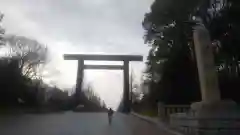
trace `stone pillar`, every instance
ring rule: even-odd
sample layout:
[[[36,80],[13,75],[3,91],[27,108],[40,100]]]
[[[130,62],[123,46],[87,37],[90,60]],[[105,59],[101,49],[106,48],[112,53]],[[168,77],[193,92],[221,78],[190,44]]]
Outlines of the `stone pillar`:
[[[130,99],[128,98],[130,98],[129,94],[130,96],[129,91],[129,61],[124,61],[124,67],[123,71],[124,77],[123,75],[124,81],[123,80],[124,84],[124,90],[123,94],[124,98],[123,97],[124,101],[124,112],[130,112]]]
[[[193,34],[194,38],[194,41],[196,56],[198,70],[200,83],[202,98],[202,102],[193,103],[189,112],[187,113],[182,113],[172,114],[170,118],[170,123],[174,128],[187,134],[196,135],[208,135],[212,134],[217,135],[236,135],[240,134],[239,125],[240,113],[239,108],[236,103],[230,100],[228,101],[221,100],[220,96],[220,92],[218,86],[218,82],[217,73],[215,68],[210,38],[208,31],[204,26],[200,24],[200,25],[196,26]]]
[[[164,104],[165,103],[160,102],[158,102],[158,116],[161,121],[167,120],[166,119],[165,111]]]
[[[197,64],[200,83],[201,92],[202,96],[202,101],[200,102],[194,103],[191,105],[191,109],[189,113],[182,115],[176,115],[176,119],[185,119],[185,121],[180,121],[177,125],[183,125],[189,129],[191,129],[189,134],[196,135],[200,135],[219,134],[223,135],[234,134],[240,134],[240,130],[236,130],[236,125],[240,124],[240,122],[235,121],[240,118],[240,112],[238,107],[235,102],[231,101],[232,100],[226,101],[221,100],[217,74],[214,63],[214,58],[211,46],[210,36],[208,30],[204,26],[200,24],[194,28],[194,32],[193,34],[196,56]],[[223,121],[224,118],[224,123]]]
[[[76,101],[78,105],[81,99],[79,98],[81,98],[82,86],[83,79],[84,75],[84,60],[80,59],[79,61],[78,59],[78,67],[77,72],[76,87]]]
[[[216,102],[220,101],[220,93],[218,85],[218,79],[216,69],[214,63],[214,58],[213,56],[211,44],[209,32],[208,31],[204,26],[199,25],[194,28],[194,30],[193,34],[194,38],[195,52],[198,70],[198,72],[200,83],[201,93],[202,97],[202,101],[208,103]]]

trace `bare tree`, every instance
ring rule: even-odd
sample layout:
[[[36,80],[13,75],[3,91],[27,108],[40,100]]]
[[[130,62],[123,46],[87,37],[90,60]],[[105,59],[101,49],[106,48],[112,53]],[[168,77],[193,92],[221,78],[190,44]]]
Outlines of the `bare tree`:
[[[16,59],[19,60],[19,67],[21,70],[23,75],[28,77],[32,79],[36,79],[39,78],[40,80],[41,76],[40,73],[42,68],[47,61],[47,56],[48,52],[47,47],[39,43],[38,41],[34,40],[22,36],[8,35],[10,36],[6,36],[6,47],[10,48],[9,49],[8,56]]]
[[[4,37],[5,31],[6,30],[2,28],[1,24],[0,25],[0,46],[5,45]],[[3,18],[4,16],[1,12],[0,14],[0,23],[1,23]]]
[[[136,102],[134,101],[138,100],[139,96],[140,96],[139,85],[136,80],[136,77],[134,73],[133,69],[131,70],[130,79],[130,91],[131,89],[130,94],[130,98],[132,102]]]
[[[95,92],[94,91],[92,86],[90,82],[87,86],[88,87],[84,90],[84,94],[85,94],[89,101],[91,101],[99,106],[104,106],[105,103],[101,100],[100,96]]]

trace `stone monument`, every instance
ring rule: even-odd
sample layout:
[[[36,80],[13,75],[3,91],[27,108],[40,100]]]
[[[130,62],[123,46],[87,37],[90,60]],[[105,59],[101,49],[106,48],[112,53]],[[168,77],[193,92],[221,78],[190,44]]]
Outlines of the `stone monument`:
[[[240,117],[238,107],[236,103],[230,100],[221,100],[217,74],[214,63],[214,58],[212,49],[211,44],[210,35],[208,31],[203,24],[200,18],[198,18],[198,24],[194,28],[193,34],[195,50],[199,77],[202,100],[201,102],[194,103],[191,105],[191,109],[194,115],[193,117],[197,118],[197,125],[196,134],[203,135],[211,133],[224,134],[234,134],[236,129],[240,131],[240,121],[236,122]],[[238,125],[239,130],[234,126]],[[234,131],[228,130],[229,129],[235,129]],[[208,130],[203,129],[209,129]]]
[[[221,100],[217,74],[214,63],[214,57],[212,52],[210,36],[209,31],[207,30],[202,22],[201,18],[196,18],[197,23],[194,27],[193,34],[197,65],[200,83],[200,86],[202,98],[202,102],[193,103],[189,112],[185,113],[174,114],[170,116],[170,122],[173,127],[184,132],[184,133],[192,135],[240,135],[240,113],[239,108],[236,103],[230,100]]]

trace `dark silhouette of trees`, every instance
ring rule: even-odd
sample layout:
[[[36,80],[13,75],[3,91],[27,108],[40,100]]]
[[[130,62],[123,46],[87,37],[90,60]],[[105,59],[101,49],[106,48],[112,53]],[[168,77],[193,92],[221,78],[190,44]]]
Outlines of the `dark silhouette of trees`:
[[[200,94],[197,71],[194,53],[194,49],[192,35],[192,23],[188,22],[193,20],[195,15],[199,15],[203,18],[205,26],[209,29],[211,35],[212,47],[214,47],[214,51],[216,64],[216,68],[219,74],[220,87],[223,98],[231,98],[239,102],[239,96],[237,96],[235,91],[239,88],[239,69],[239,56],[240,52],[239,43],[239,26],[240,24],[237,15],[240,11],[239,7],[240,5],[237,0],[230,0],[225,3],[219,3],[216,1],[211,6],[210,1],[199,1],[185,0],[181,1],[175,0],[156,0],[151,7],[151,12],[146,14],[142,24],[145,31],[145,35],[144,38],[146,43],[151,46],[146,64],[147,66],[145,74],[145,81],[149,86],[149,92],[144,96],[143,101],[147,102],[154,107],[158,101],[161,101],[168,104],[188,104],[195,101],[200,100]]]
[[[102,101],[99,95],[95,92],[94,91],[94,90],[91,84],[89,83],[86,89],[83,90],[84,94],[89,101],[94,103],[95,104],[100,107],[106,107],[105,103],[103,102],[105,101]]]
[[[34,58],[31,54],[38,54],[38,50],[25,51],[24,49],[18,49],[18,52],[7,52],[7,56],[5,56],[1,57],[0,62],[0,71],[1,75],[0,77],[1,97],[2,103],[10,103],[10,101],[14,103],[14,104],[18,104],[18,100],[20,99],[27,103],[34,105],[36,105],[38,101],[37,100],[37,96],[40,86],[39,87],[40,84],[33,83],[33,79],[36,80],[41,81],[41,76],[39,70],[38,71],[40,65],[44,59],[40,61],[38,59],[47,52],[42,53],[40,57],[40,55]],[[15,46],[6,46],[10,43],[7,42],[12,42],[12,40],[7,38],[5,38],[6,47],[10,50],[14,50]],[[29,43],[28,48],[33,47],[34,49],[34,44],[30,44]],[[24,39],[27,41],[31,41],[26,38]],[[20,44],[24,46],[27,44]],[[39,48],[41,48],[40,46],[39,44]]]
[[[8,35],[9,36],[5,36],[5,39],[7,47],[9,50],[8,54],[6,54],[10,56],[8,57],[13,57],[19,61],[19,67],[21,70],[24,76],[28,76],[27,77],[32,79],[40,77],[40,75],[39,74],[42,67],[47,62],[47,58],[48,54],[47,47],[41,44],[35,40],[30,39],[22,36]]]
[[[240,70],[239,66],[240,56],[240,38],[239,40],[240,32],[240,21],[237,14],[239,14],[240,12],[240,2],[236,0],[229,0],[223,5],[223,9],[216,13],[211,16],[215,16],[214,17],[207,25],[207,26],[210,31],[211,36],[215,50],[215,59],[216,65],[219,75],[220,86],[222,98],[229,98],[234,100],[238,102],[240,102],[239,98],[240,99],[238,94],[236,94],[238,89],[240,88],[239,81],[240,83]]]
[[[0,46],[4,45],[5,44],[4,39],[5,29],[2,28],[1,24],[0,25]],[[5,16],[0,12],[0,24],[2,21],[3,18]]]
[[[32,106],[37,106],[39,101],[38,100],[38,96],[40,89],[41,91],[39,83],[34,83],[34,79],[35,80],[41,81],[41,77],[39,73],[38,68],[45,60],[47,52],[46,48],[41,44],[31,39],[25,37],[10,35],[4,35],[3,27],[1,30],[1,51],[3,51],[6,53],[1,55],[0,62],[0,104],[4,106],[17,106],[21,105]]]
[[[73,109],[76,107],[74,94],[69,96],[67,92],[57,87],[52,87],[44,83],[41,73],[44,66],[48,61],[48,51],[46,46],[33,39],[29,39],[28,37],[13,35],[5,35],[5,30],[0,26],[0,49],[1,53],[0,60],[0,109],[3,107],[28,107],[47,110],[66,110]],[[93,90],[90,85],[84,92],[86,92],[82,95],[81,100],[86,106],[87,109],[93,111],[102,111],[106,110],[106,106],[104,102],[100,98]],[[3,18],[3,14],[0,14],[0,24]]]
[[[191,26],[185,23],[189,20],[189,15],[193,12],[196,6],[196,1],[186,0],[182,1],[170,0],[171,1],[164,0],[156,0],[153,4],[151,8],[151,12],[146,14],[143,23],[143,27],[146,31],[145,36],[145,42],[151,46],[146,64],[147,64],[146,75],[147,79],[145,80],[149,83],[150,89],[149,94],[145,96],[149,101],[151,105],[156,106],[157,101],[162,101],[166,103],[183,104],[188,104],[191,102],[199,99],[199,92],[197,81],[195,61],[194,62],[191,34],[192,36]]]

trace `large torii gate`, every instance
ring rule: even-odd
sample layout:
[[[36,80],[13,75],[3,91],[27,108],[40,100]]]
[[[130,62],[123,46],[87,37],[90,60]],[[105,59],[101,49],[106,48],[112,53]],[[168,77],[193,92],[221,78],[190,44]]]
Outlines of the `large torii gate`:
[[[124,110],[122,111],[129,112],[130,110],[130,102],[129,97],[130,99],[129,92],[129,62],[132,61],[143,61],[143,56],[139,55],[106,55],[86,54],[64,54],[64,59],[67,60],[78,60],[77,78],[76,81],[76,101],[79,102],[80,100],[81,93],[82,89],[82,85],[84,74],[84,69],[98,69],[117,70],[123,70],[124,87],[123,100]],[[123,61],[123,65],[85,65],[84,62],[85,60],[90,61]]]

